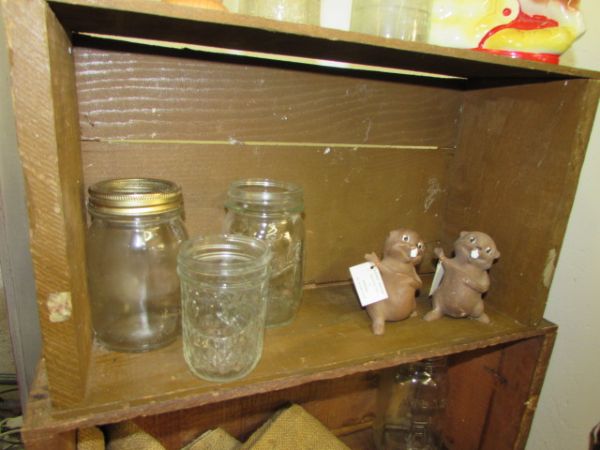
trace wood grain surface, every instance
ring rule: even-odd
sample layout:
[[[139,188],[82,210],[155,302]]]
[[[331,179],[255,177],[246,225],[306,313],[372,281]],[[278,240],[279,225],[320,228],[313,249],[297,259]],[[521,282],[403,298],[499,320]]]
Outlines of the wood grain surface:
[[[72,405],[81,399],[85,390],[91,343],[91,330],[88,307],[85,265],[83,187],[74,70],[69,38],[43,1],[3,2],[3,14],[7,18],[8,42],[11,58],[11,72],[18,141],[28,197],[30,236],[30,247],[33,261],[41,326],[44,342],[43,353],[46,360],[52,398],[56,406]],[[72,298],[72,315],[68,320],[58,323],[50,323],[47,302],[49,295],[64,292]]]
[[[351,146],[366,144],[402,144],[411,146],[428,145],[451,148],[455,143],[461,95],[459,84],[450,80],[430,80],[428,85],[413,77],[346,70],[286,63],[270,63],[256,59],[121,43],[112,43],[98,40],[85,40],[82,45],[74,48],[82,139],[210,140],[237,141],[258,140],[280,142],[346,143]]]

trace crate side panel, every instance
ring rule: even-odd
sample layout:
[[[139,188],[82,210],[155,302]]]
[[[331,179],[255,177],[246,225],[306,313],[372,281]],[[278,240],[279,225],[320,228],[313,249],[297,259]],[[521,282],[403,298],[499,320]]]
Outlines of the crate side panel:
[[[447,252],[461,230],[475,230],[487,232],[495,241],[502,256],[490,270],[491,284],[486,300],[523,323],[535,325],[541,320],[571,207],[598,99],[597,82],[585,80],[565,80],[518,86],[498,86],[471,90],[465,94],[464,113],[459,145],[449,177],[448,207],[446,217]]]
[[[82,182],[77,106],[73,64],[69,39],[43,1],[4,2],[4,14],[7,19],[8,41],[11,54],[11,70],[18,142],[25,178],[29,214],[31,251],[33,260],[39,311],[50,390],[54,404],[58,406],[72,405],[81,400],[84,394],[91,344],[91,338],[85,272]],[[52,320],[48,303],[57,299],[61,302],[70,298],[73,312],[62,321]]]

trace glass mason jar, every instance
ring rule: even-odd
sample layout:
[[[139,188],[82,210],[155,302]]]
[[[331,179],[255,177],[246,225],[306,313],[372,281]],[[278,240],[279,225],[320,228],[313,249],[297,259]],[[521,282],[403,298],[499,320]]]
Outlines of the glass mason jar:
[[[222,235],[197,238],[183,243],[178,258],[178,272],[181,280],[183,341],[184,358],[189,368],[196,376],[211,381],[223,382],[241,378],[253,370],[262,355],[268,287],[270,252],[268,245],[263,241],[239,235]]]
[[[150,350],[166,345],[178,336],[180,328],[180,298],[179,281],[176,270],[176,259],[180,244],[187,236],[182,217],[182,195],[180,187],[170,181],[141,178],[103,180],[89,188],[88,210],[92,219],[87,231],[87,264],[92,321],[96,339],[109,350],[135,352]]]
[[[440,425],[441,415],[445,408],[447,397],[447,359],[442,357],[425,360],[400,367],[395,374],[392,383],[384,395],[386,404],[383,427],[376,429],[375,437],[377,448],[388,450],[432,450],[443,448],[441,440]]]
[[[267,241],[271,249],[272,255],[266,325],[271,326],[283,325],[292,321],[299,306],[302,293],[303,277],[304,227],[302,216],[303,206],[303,192],[301,187],[294,184],[266,179],[247,179],[234,182],[230,185],[226,204],[227,212],[224,228],[225,233],[244,235]]]
[[[383,37],[414,41],[426,42],[429,35],[431,0],[352,0],[351,30],[367,34],[378,35]]]
[[[239,12],[243,14],[253,15],[281,21],[318,25],[320,21],[320,0],[240,0]]]

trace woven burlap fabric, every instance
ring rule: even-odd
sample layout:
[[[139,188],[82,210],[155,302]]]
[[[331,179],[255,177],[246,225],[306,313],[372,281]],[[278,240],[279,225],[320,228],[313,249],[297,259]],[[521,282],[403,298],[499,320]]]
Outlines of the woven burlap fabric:
[[[101,430],[95,427],[91,427],[89,428],[79,429],[77,432],[77,450],[105,450],[105,443],[104,436]]]
[[[108,439],[107,450],[165,450],[165,447],[158,441],[140,428],[134,422],[126,422],[108,426],[107,429]]]
[[[242,444],[221,428],[216,429],[207,431],[191,443],[184,447],[182,450],[238,450]]]
[[[344,450],[350,449],[338,439],[322,424],[298,405],[293,405],[288,408],[279,412],[253,434],[241,448],[245,450]]]

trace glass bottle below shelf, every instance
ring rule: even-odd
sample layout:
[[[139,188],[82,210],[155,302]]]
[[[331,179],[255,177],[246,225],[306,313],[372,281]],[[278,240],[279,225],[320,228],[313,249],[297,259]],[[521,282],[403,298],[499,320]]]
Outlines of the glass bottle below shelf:
[[[383,423],[375,428],[375,440],[378,449],[391,450],[432,450],[444,448],[441,442],[439,427],[440,417],[446,405],[447,389],[447,361],[445,357],[440,357],[421,361],[400,367],[395,374],[392,382],[383,390],[386,404]]]

